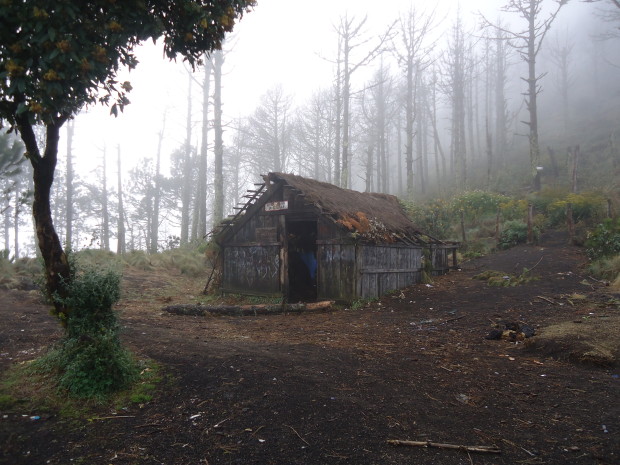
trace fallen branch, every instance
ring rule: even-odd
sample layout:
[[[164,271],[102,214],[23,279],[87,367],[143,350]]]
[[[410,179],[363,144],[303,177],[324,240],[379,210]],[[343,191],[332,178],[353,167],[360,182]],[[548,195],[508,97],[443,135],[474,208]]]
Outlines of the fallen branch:
[[[173,314],[191,316],[204,316],[208,314],[214,314],[236,316],[245,316],[250,315],[254,316],[264,314],[276,314],[302,312],[322,310],[330,308],[335,303],[332,301],[323,301],[311,303],[279,304],[243,305],[228,305],[208,306],[197,304],[183,304],[167,306],[161,310]]]
[[[550,299],[543,296],[535,296],[538,298],[554,305],[556,305],[558,304],[554,301]]]
[[[424,447],[431,447],[435,448],[457,450],[469,452],[475,452],[501,454],[501,450],[496,446],[471,446],[440,443],[436,443],[429,441],[421,441],[399,440],[392,439],[387,441],[389,444],[399,446]]]
[[[288,425],[283,425],[285,426],[292,430],[297,436],[297,437],[307,445],[310,446],[310,444],[296,431],[293,427]]]

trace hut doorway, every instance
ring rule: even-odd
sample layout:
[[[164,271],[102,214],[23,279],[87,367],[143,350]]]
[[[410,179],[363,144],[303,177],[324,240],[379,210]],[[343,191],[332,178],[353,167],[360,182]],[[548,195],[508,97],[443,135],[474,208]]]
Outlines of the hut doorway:
[[[317,246],[316,242],[317,234],[317,221],[295,221],[293,220],[286,223],[286,228],[288,235],[288,275],[289,289],[288,296],[290,302],[305,301],[315,301],[317,297]]]

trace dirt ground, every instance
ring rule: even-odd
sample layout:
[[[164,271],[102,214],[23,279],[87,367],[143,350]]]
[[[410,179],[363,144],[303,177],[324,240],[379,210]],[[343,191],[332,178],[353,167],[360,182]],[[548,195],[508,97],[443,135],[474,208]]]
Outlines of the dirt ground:
[[[193,317],[165,314],[160,308],[170,303],[193,303],[204,283],[178,277],[128,271],[125,281],[125,296],[119,304],[126,343],[140,356],[150,357],[161,364],[171,379],[150,403],[115,410],[109,408],[94,419],[67,420],[52,412],[32,421],[36,411],[0,411],[0,464],[149,464],[442,464],[620,464],[620,366],[600,367],[551,358],[518,342],[484,339],[495,323],[523,322],[538,329],[562,321],[581,321],[618,315],[618,299],[585,275],[582,251],[565,245],[563,236],[549,235],[537,246],[522,246],[465,263],[462,270],[437,279],[431,286],[418,285],[361,309],[340,309],[307,314],[233,317]],[[0,369],[38,355],[60,334],[57,324],[31,292],[0,292]],[[514,288],[491,287],[471,276],[489,269],[518,274],[526,267],[539,279]],[[389,439],[425,441],[473,446],[498,446],[500,454],[390,445]]]

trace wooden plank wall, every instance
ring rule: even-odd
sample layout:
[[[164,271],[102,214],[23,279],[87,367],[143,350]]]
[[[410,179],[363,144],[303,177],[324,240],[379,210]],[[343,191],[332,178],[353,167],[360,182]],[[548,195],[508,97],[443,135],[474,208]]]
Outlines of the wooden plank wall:
[[[230,246],[225,248],[223,264],[224,268],[222,287],[226,292],[235,291],[253,294],[275,294],[280,292],[280,245],[272,245],[264,246],[252,245],[242,246]]]
[[[384,245],[366,246],[358,246],[357,269],[357,298],[376,298],[391,290],[399,289],[421,281],[422,259],[422,248]]]
[[[319,299],[352,300],[356,299],[356,281],[355,276],[356,262],[356,246],[351,244],[318,243],[317,248],[317,294]]]
[[[449,272],[450,266],[450,262],[452,258],[452,253],[456,245],[429,245],[430,253],[430,258],[432,266],[432,275],[437,276],[445,274]]]
[[[258,214],[252,216],[248,221],[228,242],[236,244],[245,243],[273,243],[278,241],[277,232],[278,222],[280,215]]]

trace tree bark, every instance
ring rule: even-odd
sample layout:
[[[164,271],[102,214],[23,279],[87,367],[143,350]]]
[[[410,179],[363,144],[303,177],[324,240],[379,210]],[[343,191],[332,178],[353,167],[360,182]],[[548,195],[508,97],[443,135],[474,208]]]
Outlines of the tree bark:
[[[181,244],[187,244],[189,240],[190,206],[191,200],[192,156],[191,138],[192,134],[192,123],[191,119],[192,113],[192,75],[188,71],[188,89],[187,104],[186,127],[186,131],[185,150],[183,168],[182,200],[181,227],[180,238]]]
[[[17,126],[26,148],[26,153],[33,168],[34,191],[33,206],[33,214],[36,230],[36,235],[45,267],[46,291],[49,298],[55,295],[65,298],[68,294],[67,287],[71,279],[71,268],[53,224],[50,205],[50,194],[54,179],[54,173],[57,161],[59,134],[64,119],[60,119],[55,122],[46,124],[46,140],[44,153],[41,157],[32,125],[24,118],[19,118]],[[55,302],[55,313],[64,323],[68,310],[63,305]]]
[[[125,239],[125,221],[124,223],[125,215],[123,201],[122,175],[121,172],[121,149],[119,144],[117,147],[117,179],[118,201],[117,237],[117,255],[122,255],[126,252]]]
[[[68,250],[72,250],[73,224],[73,204],[74,190],[73,185],[74,177],[72,147],[74,128],[73,119],[67,122],[67,148],[66,171],[66,227],[65,246]]]
[[[101,249],[106,251],[110,251],[109,242],[109,216],[108,203],[107,180],[107,151],[105,145],[103,150],[102,167],[102,236]]]
[[[213,108],[214,114],[214,193],[213,222],[214,225],[220,222],[224,216],[224,187],[223,164],[223,138],[222,115],[222,100],[221,95],[222,81],[222,69],[224,61],[223,51],[215,51],[213,55],[214,96]]]

